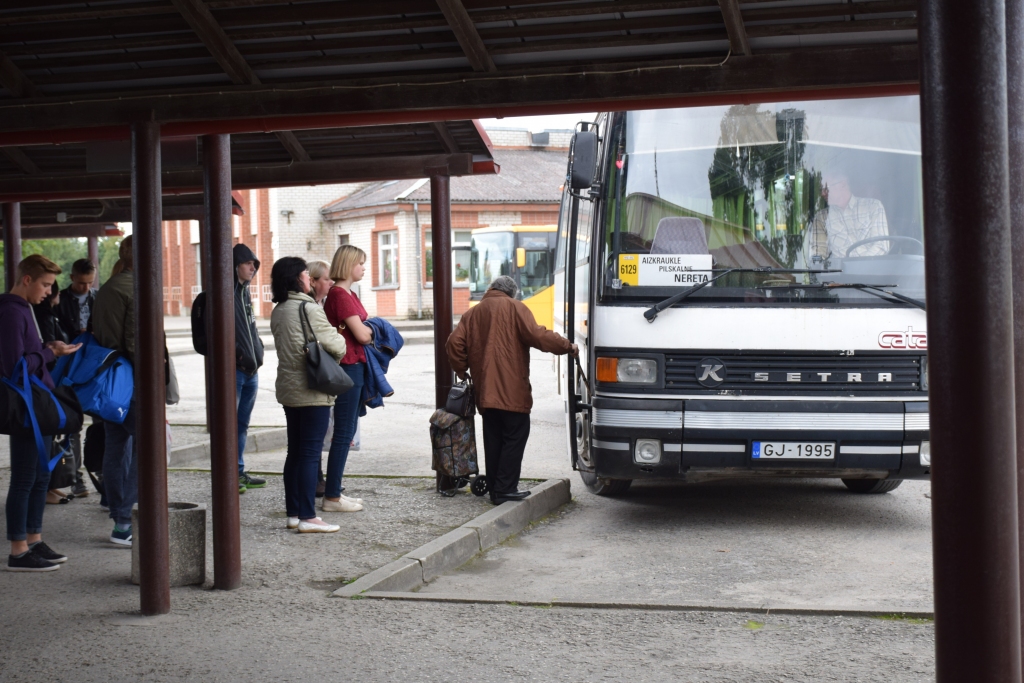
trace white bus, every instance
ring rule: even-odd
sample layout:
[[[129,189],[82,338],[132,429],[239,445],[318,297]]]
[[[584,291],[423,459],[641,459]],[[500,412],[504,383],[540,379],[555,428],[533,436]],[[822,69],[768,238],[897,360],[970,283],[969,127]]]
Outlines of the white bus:
[[[610,113],[577,127],[561,209],[555,264],[555,328],[581,345],[581,366],[558,360],[559,390],[565,400],[572,463],[591,492],[610,496],[625,492],[634,479],[676,479],[695,481],[729,477],[835,477],[856,493],[882,493],[930,474],[920,124],[917,97],[769,103]]]

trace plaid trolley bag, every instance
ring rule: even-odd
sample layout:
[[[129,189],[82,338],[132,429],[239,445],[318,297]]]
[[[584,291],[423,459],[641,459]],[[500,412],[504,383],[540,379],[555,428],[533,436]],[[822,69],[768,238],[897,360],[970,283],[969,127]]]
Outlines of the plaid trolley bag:
[[[432,469],[437,472],[437,492],[449,497],[454,496],[458,489],[470,484],[474,494],[481,496],[487,492],[485,477],[479,476],[475,435],[475,425],[473,417],[465,418],[438,408],[430,418],[430,432],[432,448]]]

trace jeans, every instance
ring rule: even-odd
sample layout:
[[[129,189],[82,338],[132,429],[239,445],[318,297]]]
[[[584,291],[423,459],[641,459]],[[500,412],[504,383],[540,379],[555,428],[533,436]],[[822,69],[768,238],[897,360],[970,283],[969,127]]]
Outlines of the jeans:
[[[334,410],[334,432],[329,452],[326,479],[325,498],[339,498],[342,488],[341,483],[352,439],[356,431],[363,387],[365,382],[365,363],[357,363],[342,366],[354,383],[352,388],[336,398]]]
[[[330,412],[330,406],[284,407],[287,426],[287,452],[283,475],[284,480],[287,516],[303,519],[312,519],[316,517],[315,506],[315,496],[318,468],[323,440],[326,433]]]
[[[136,404],[133,399],[123,424],[104,421],[105,439],[102,471],[105,499],[110,511],[109,515],[119,526],[131,526],[131,511],[138,498],[138,478],[137,469],[138,459],[135,435]],[[130,449],[125,447],[130,437],[133,445]]]
[[[7,534],[8,541],[25,541],[28,534],[38,534],[42,532],[42,523],[47,491],[51,473],[40,461],[36,444],[33,436],[24,436],[12,435],[10,439],[10,483],[5,507]],[[43,436],[44,444],[49,454],[53,437]]]
[[[236,370],[236,398],[238,445],[238,469],[240,477],[244,471],[244,462],[243,457],[251,415],[255,404],[258,387],[258,374],[254,374],[250,377],[240,370]]]
[[[519,413],[490,408],[482,412],[483,422],[483,434],[487,482],[491,495],[516,491],[519,483],[522,462],[530,430],[530,413]]]

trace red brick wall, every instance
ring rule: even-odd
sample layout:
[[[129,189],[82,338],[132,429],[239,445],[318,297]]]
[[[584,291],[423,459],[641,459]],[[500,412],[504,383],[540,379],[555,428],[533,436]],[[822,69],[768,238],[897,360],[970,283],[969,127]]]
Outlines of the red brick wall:
[[[397,315],[396,296],[396,289],[387,289],[385,290],[379,290],[375,292],[377,309],[376,315],[383,317],[394,317]]]
[[[453,311],[455,315],[460,315],[464,313],[469,309],[470,297],[470,292],[467,287],[453,288]]]
[[[521,214],[521,225],[557,225],[559,216],[557,211],[535,211],[531,212],[523,211]]]

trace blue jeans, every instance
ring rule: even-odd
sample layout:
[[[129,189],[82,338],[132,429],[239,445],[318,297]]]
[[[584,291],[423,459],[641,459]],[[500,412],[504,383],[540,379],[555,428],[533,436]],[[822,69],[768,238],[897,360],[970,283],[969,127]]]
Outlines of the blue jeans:
[[[46,496],[51,475],[50,471],[41,463],[33,436],[11,435],[10,440],[10,462],[11,478],[5,507],[7,534],[8,541],[25,541],[28,534],[38,534],[42,532],[42,523],[46,500]],[[48,453],[52,443],[52,437],[44,435],[43,439]]]
[[[342,480],[352,439],[356,430],[364,382],[365,362],[342,366],[354,383],[352,388],[336,398],[334,410],[334,431],[328,457],[325,490],[325,498],[339,498],[342,488]]]
[[[244,462],[243,458],[247,437],[247,432],[252,412],[255,404],[258,387],[258,372],[250,377],[240,370],[236,370],[236,397],[237,419],[238,449],[238,469],[240,477],[244,471]]]
[[[119,526],[131,526],[131,511],[138,498],[137,449],[135,437],[136,433],[136,404],[133,399],[123,424],[104,421],[105,439],[102,471],[105,499],[110,511],[109,515]],[[130,437],[133,444],[131,448],[125,448]]]
[[[315,494],[317,482],[317,476],[323,440],[326,433],[330,414],[330,406],[284,407],[287,426],[287,452],[283,475],[285,490],[286,513],[290,517],[297,517],[301,519],[312,519],[318,516],[315,511]]]

